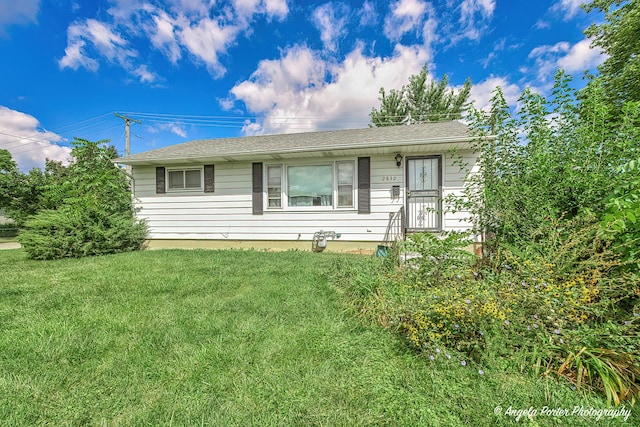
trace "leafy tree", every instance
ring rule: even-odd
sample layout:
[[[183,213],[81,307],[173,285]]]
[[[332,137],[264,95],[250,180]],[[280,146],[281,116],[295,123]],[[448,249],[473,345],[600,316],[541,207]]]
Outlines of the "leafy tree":
[[[45,208],[55,208],[60,202],[51,200],[47,195],[48,190],[62,184],[67,174],[67,167],[58,162],[47,159],[44,172],[37,168],[32,169],[26,174],[19,171],[15,162],[8,151],[0,149],[0,209],[4,210],[6,215],[15,221],[20,227],[26,219]]]
[[[10,188],[16,172],[17,172],[17,167],[15,161],[13,161],[11,154],[7,149],[0,149],[0,209],[5,209],[8,207],[10,199]]]
[[[601,219],[607,208],[607,200],[617,187],[621,195],[629,187],[625,182],[631,174],[617,172],[621,166],[639,157],[640,135],[640,103],[628,103],[619,116],[619,120],[609,120],[613,114],[596,82],[590,86],[580,102],[576,92],[569,87],[570,77],[560,70],[556,76],[551,98],[547,99],[526,89],[519,99],[520,108],[515,115],[511,113],[499,87],[494,93],[489,112],[472,110],[469,115],[471,131],[477,136],[481,173],[471,177],[464,209],[474,212],[481,229],[494,234],[503,242],[533,247],[547,239],[545,225],[569,220],[591,212]]]
[[[410,77],[409,84],[404,86],[399,90],[392,89],[387,93],[383,87],[379,90],[381,104],[379,109],[373,108],[370,114],[373,126],[380,127],[459,119],[466,106],[471,91],[471,82],[468,78],[461,89],[457,92],[448,86],[448,75],[444,75],[438,83],[434,80],[428,81],[428,69],[424,66],[419,74]]]
[[[43,192],[46,185],[46,177],[40,169],[34,168],[26,174],[18,173],[13,182],[14,185],[11,192],[11,198],[7,212],[10,217],[15,220],[18,225],[22,225],[29,217],[35,214],[43,208],[42,201]]]
[[[636,0],[594,0],[583,6],[587,12],[595,11],[604,12],[605,16],[605,22],[598,24],[592,24],[584,33],[593,39],[592,44],[601,48],[609,56],[599,68],[604,86],[607,100],[610,104],[619,106],[626,101],[640,101],[640,48],[640,2]]]
[[[43,196],[46,201],[46,207],[54,209],[64,204],[74,204],[94,206],[100,206],[110,212],[125,212],[130,211],[132,207],[129,183],[125,175],[111,161],[119,155],[114,147],[105,145],[108,141],[93,142],[84,139],[76,138],[71,144],[73,148],[71,153],[73,160],[67,168],[56,162],[48,162],[46,172],[48,180]]]
[[[138,221],[135,217],[127,178],[111,161],[118,155],[113,147],[105,146],[105,141],[94,142],[77,138],[72,143],[72,161],[68,168],[52,161],[47,164],[46,181],[40,201],[43,208],[26,222],[25,227],[19,238],[28,255],[34,259],[49,259],[107,254],[140,249],[144,243],[147,231],[145,221]]]
[[[6,150],[0,150],[0,209],[3,209],[6,215],[21,225],[27,217],[35,213],[39,208],[39,201],[43,186],[43,179],[42,172],[38,169],[31,170],[28,174],[24,174],[19,171],[15,162],[12,158],[10,152]]]
[[[4,149],[0,149],[0,173],[7,173],[16,170],[17,166],[15,162],[12,158],[11,154],[8,150]]]
[[[607,200],[606,209],[602,224],[601,234],[610,237],[614,242],[614,250],[620,253],[624,261],[634,264],[635,269],[640,270],[640,162],[633,160],[617,170],[628,178],[616,187]]]

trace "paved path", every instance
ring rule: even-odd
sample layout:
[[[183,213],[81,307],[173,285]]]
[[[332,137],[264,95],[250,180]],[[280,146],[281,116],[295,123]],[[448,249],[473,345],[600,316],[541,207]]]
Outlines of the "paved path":
[[[17,249],[21,248],[21,245],[17,242],[0,242],[0,250],[9,249]]]

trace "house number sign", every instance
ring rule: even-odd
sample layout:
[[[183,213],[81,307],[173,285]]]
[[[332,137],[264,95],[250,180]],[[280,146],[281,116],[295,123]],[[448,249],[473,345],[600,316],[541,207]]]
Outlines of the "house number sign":
[[[393,182],[398,180],[398,177],[396,176],[382,176],[382,182]]]

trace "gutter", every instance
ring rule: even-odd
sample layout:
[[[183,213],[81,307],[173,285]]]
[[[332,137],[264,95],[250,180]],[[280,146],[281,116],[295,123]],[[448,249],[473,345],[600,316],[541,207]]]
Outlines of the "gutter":
[[[473,138],[466,137],[455,137],[431,139],[417,139],[398,141],[381,141],[369,143],[362,145],[344,144],[328,146],[303,147],[281,150],[268,150],[264,151],[242,150],[233,152],[221,153],[200,154],[196,155],[175,157],[150,157],[142,159],[128,159],[128,157],[113,159],[119,163],[132,165],[159,162],[205,159],[213,157],[219,157],[245,155],[256,155],[291,154],[307,152],[313,152],[337,150],[362,149],[388,147],[397,147],[405,145],[417,145],[421,144],[436,145],[441,145],[455,143],[470,143]],[[494,135],[487,138],[495,139]]]

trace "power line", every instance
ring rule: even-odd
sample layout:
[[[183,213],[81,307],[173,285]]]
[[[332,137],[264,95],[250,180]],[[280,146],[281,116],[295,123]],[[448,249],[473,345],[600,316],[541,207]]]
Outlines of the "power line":
[[[4,132],[0,132],[0,134],[17,138],[21,140],[29,140],[35,142],[47,142],[50,140],[46,139],[35,139],[32,137],[26,137],[13,134],[6,133]],[[14,142],[10,142],[8,143],[12,143]]]
[[[51,144],[51,139],[44,138],[40,138],[36,139],[31,137],[23,137],[16,135],[4,134],[7,135],[13,136],[20,139],[26,139],[38,142],[50,142]],[[86,129],[98,126],[103,124],[107,121],[103,120],[102,121],[80,127],[73,130],[74,133],[80,131],[78,130]],[[15,144],[20,145],[22,141],[10,141],[6,144]],[[38,133],[33,136],[40,136],[45,134],[45,132]],[[53,133],[59,136],[56,132],[50,131]]]
[[[145,112],[127,112],[128,115],[142,118],[147,122],[165,124],[169,123],[179,125],[201,127],[236,128],[241,128],[251,124],[266,125],[286,125],[288,129],[317,129],[316,124],[328,124],[322,128],[339,128],[349,126],[362,126],[365,121],[370,124],[370,117],[356,116],[328,116],[324,115],[312,116],[297,116],[285,117],[263,116],[248,116],[194,115]],[[431,121],[452,120],[452,113],[440,113],[436,114],[427,114],[416,117],[419,122],[422,117]],[[395,116],[389,115],[385,117],[390,120],[407,118],[407,115]]]
[[[8,141],[4,143],[4,148],[9,148],[11,147],[5,144],[19,144],[24,140],[31,140],[37,142],[47,142],[52,143],[50,139],[35,138],[47,133],[54,133],[58,132],[62,133],[62,129],[69,128],[97,119],[101,117],[107,116],[111,113],[102,113],[102,114],[76,122],[58,127],[51,130],[44,129],[38,133],[28,136],[22,136],[4,133],[0,132],[2,134],[18,138],[16,141]],[[105,122],[104,118],[103,120],[71,130],[64,131],[64,133],[75,132],[84,129],[97,126]]]
[[[283,117],[274,117],[254,115],[231,116],[229,115],[198,115],[176,114],[145,112],[126,112],[122,113],[132,116],[161,118],[170,119],[211,119],[234,120],[261,119],[290,120],[329,120],[339,118],[334,116],[322,115],[297,116]],[[426,113],[421,115],[427,117],[441,117],[450,118],[453,113]],[[341,118],[358,120],[362,118],[361,116],[343,116]],[[393,116],[389,115],[386,117],[399,118],[407,117],[407,115],[401,115]]]
[[[285,126],[290,130],[296,130],[317,129],[318,122],[326,122],[331,126],[321,126],[325,128],[335,128],[352,124],[362,125],[364,117],[348,116],[339,117],[322,115],[314,116],[303,116],[275,117],[251,115],[236,116],[214,115],[197,115],[147,112],[125,112],[126,115],[137,117],[151,123],[168,124],[201,127],[224,128],[242,128],[248,125],[256,124],[262,127],[269,126]],[[3,147],[11,150],[13,154],[21,154],[44,148],[41,144],[59,144],[49,138],[41,138],[47,133],[69,133],[91,128],[105,124],[112,113],[103,113],[95,116],[55,128],[50,131],[45,129],[31,136],[23,136],[2,132],[0,134],[16,138],[16,140],[3,143]],[[431,119],[436,118],[451,119],[451,114],[447,113],[425,115]],[[121,125],[117,125],[86,134],[82,136],[89,136],[109,131]],[[118,117],[130,120],[137,124],[141,121],[114,114]],[[389,119],[399,119],[407,117],[403,116],[385,116]]]
[[[37,146],[29,145],[31,146],[23,145],[23,146],[8,150],[14,155],[26,153],[40,149],[46,148],[46,146],[41,145]],[[120,127],[121,125],[111,126],[111,127],[87,134],[84,136],[89,136],[100,133]],[[45,140],[41,140],[37,141],[34,141],[33,144],[42,143],[40,144],[56,145],[60,147],[64,147],[52,142]],[[22,150],[19,148],[27,148],[26,150]]]

